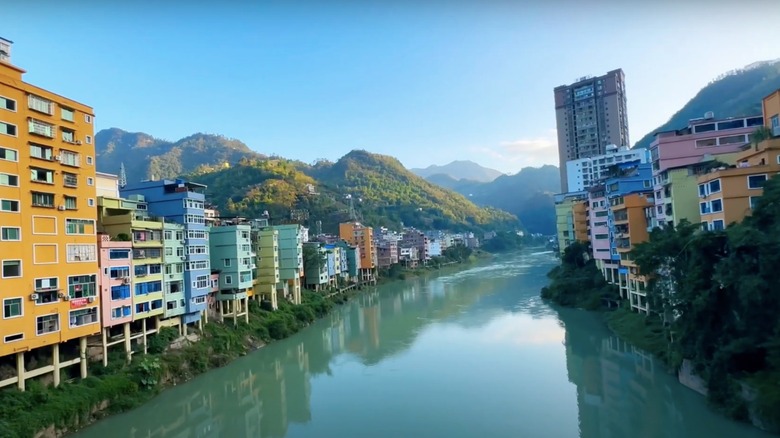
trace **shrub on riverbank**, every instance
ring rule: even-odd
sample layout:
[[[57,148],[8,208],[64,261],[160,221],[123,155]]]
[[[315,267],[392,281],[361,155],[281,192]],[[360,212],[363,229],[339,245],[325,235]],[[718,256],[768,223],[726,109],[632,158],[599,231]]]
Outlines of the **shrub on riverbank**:
[[[566,248],[562,257],[560,265],[552,269],[548,274],[551,283],[542,289],[541,296],[563,306],[597,310],[601,308],[603,300],[615,300],[618,296],[616,287],[607,283],[595,265],[595,261],[588,256],[588,245],[577,242]]]

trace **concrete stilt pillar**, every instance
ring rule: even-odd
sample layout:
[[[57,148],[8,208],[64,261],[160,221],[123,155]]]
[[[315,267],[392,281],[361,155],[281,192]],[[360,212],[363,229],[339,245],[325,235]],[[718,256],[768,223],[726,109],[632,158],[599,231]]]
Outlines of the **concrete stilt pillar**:
[[[249,297],[245,298],[245,306],[244,310],[245,314],[245,323],[249,324]]]
[[[123,327],[124,335],[124,342],[126,357],[127,362],[130,363],[132,359],[131,333],[130,332],[130,322],[126,322]]]
[[[107,336],[108,328],[105,328],[101,330],[103,363],[103,364],[105,368],[108,364],[108,355]]]
[[[238,312],[239,314],[238,306],[239,300],[235,297],[233,301],[232,299],[232,307],[233,307],[232,311],[234,326],[237,326],[238,322]]]
[[[61,379],[60,370],[60,353],[59,344],[52,344],[52,354],[53,376],[53,383],[54,387],[58,387],[60,383],[60,377]]]
[[[79,346],[80,366],[80,370],[81,378],[83,379],[87,377],[87,364],[88,366],[87,359],[87,337],[86,336],[79,338]]]
[[[19,352],[16,356],[18,381],[17,383],[19,391],[25,391],[26,372],[25,367],[25,352]]]
[[[198,321],[198,327],[201,332],[203,329],[203,321],[204,320],[200,319]]]
[[[146,355],[147,353],[147,319],[145,318],[141,320],[142,324],[142,336],[143,350],[143,354]]]

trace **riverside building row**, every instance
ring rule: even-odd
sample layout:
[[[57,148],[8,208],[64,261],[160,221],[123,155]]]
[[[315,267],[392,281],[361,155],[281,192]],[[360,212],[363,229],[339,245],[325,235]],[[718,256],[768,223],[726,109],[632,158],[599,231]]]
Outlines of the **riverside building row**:
[[[762,195],[764,182],[780,172],[780,89],[762,99],[762,113],[751,116],[717,119],[711,112],[675,130],[658,132],[648,150],[631,150],[636,156],[616,160],[618,148],[600,156],[588,157],[589,162],[610,163],[607,167],[600,169],[596,178],[582,178],[583,161],[569,162],[569,187],[578,189],[556,195],[556,221],[560,253],[576,241],[590,243],[592,255],[607,281],[618,286],[622,297],[628,300],[633,310],[645,313],[650,311],[646,295],[648,279],[641,276],[631,256],[631,250],[638,244],[647,240],[653,228],[679,224],[682,220],[701,225],[703,230],[720,230],[749,216]]]
[[[0,265],[0,299],[3,308],[0,323],[0,387],[14,385],[23,390],[28,379],[42,376],[57,386],[62,378],[87,376],[87,358],[101,357],[106,364],[109,348],[122,349],[128,361],[135,350],[146,351],[147,337],[169,325],[184,333],[188,326],[200,326],[212,319],[232,319],[234,323],[248,319],[248,300],[264,300],[274,310],[280,298],[300,304],[303,273],[303,245],[307,231],[301,224],[269,225],[267,219],[220,218],[207,212],[204,185],[177,179],[119,183],[117,176],[97,172],[94,139],[94,112],[91,107],[23,81],[25,71],[12,63],[12,42],[0,37]],[[339,241],[347,256],[362,262],[355,245]],[[356,232],[349,242],[363,242]],[[362,233],[371,236],[370,228],[363,227]]]

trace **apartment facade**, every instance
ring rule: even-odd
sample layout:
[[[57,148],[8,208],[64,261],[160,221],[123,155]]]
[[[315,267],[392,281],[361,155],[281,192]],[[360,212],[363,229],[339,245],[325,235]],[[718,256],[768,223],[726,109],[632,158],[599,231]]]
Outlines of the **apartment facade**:
[[[358,222],[348,222],[339,224],[339,236],[347,242],[360,248],[360,259],[361,281],[375,281],[375,270],[377,266],[377,253],[374,243],[373,232],[373,228],[365,226]]]
[[[626,146],[607,145],[605,154],[570,161],[566,162],[566,166],[568,186],[568,192],[576,192],[586,190],[593,186],[598,184],[609,175],[610,168],[614,165],[629,162],[634,162],[645,163],[649,161],[649,151],[646,149],[630,149]]]
[[[286,224],[284,225],[275,225],[274,229],[278,231],[279,260],[280,267],[279,271],[280,282],[277,286],[277,292],[295,304],[301,304],[301,280],[304,274],[303,257],[304,229],[300,224]]]
[[[252,232],[254,249],[258,259],[257,266],[256,281],[254,287],[254,295],[263,300],[270,302],[272,310],[278,309],[276,287],[280,280],[279,243],[279,232],[268,225],[267,219],[252,220]]]
[[[648,313],[648,305],[646,299],[646,279],[638,274],[638,269],[631,256],[631,251],[637,244],[647,241],[649,236],[647,228],[646,208],[653,204],[652,191],[634,193],[612,197],[610,202],[613,224],[614,246],[620,258],[619,277],[619,284],[621,296],[629,299],[630,307],[637,311]]]
[[[186,313],[186,285],[184,273],[185,269],[185,230],[183,225],[171,222],[163,222],[163,269],[164,273],[163,282],[163,289],[165,306],[164,309],[164,318],[169,319],[179,317]]]
[[[91,107],[22,81],[25,71],[11,63],[11,41],[0,39],[5,53],[0,59],[0,215],[2,279],[0,283],[0,298],[3,303],[3,317],[0,321],[0,356],[17,355],[18,363],[24,364],[24,352],[51,345],[52,352],[58,354],[60,343],[79,340],[81,348],[86,349],[86,337],[100,332],[100,297],[97,286],[98,262],[96,231],[94,141],[94,113]],[[17,367],[18,377],[0,383],[0,387],[15,383],[23,390],[26,377],[24,367]],[[55,383],[59,383],[60,364],[56,364]],[[86,375],[86,363],[82,363],[82,375]]]
[[[209,228],[209,236],[210,254],[212,271],[219,273],[219,291],[216,298],[223,317],[231,317],[235,321],[242,316],[248,321],[248,299],[253,295],[256,272],[256,254],[252,248],[251,227],[248,223],[240,224],[218,222]]]
[[[625,77],[622,69],[616,69],[598,77],[581,77],[574,84],[558,86],[554,90],[557,132],[558,138],[559,164],[562,189],[568,188],[567,161],[607,154],[606,147],[611,144],[621,146],[630,144],[629,137],[625,83]]]
[[[588,197],[586,192],[577,192],[555,195],[556,228],[560,254],[562,255],[567,247],[577,241],[582,242],[588,242],[588,223],[586,202]]]
[[[181,316],[183,323],[187,324],[201,321],[201,317],[207,306],[207,299],[210,289],[211,268],[210,264],[208,230],[205,224],[205,193],[206,186],[178,179],[176,180],[161,180],[130,182],[124,187],[120,188],[120,194],[125,198],[142,200],[147,204],[149,213],[165,222],[173,222],[183,225],[185,233],[185,253],[185,270],[184,274],[186,299],[184,312]]]

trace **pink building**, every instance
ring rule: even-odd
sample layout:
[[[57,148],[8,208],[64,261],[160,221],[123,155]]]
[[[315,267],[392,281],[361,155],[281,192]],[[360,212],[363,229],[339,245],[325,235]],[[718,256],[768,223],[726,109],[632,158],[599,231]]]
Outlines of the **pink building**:
[[[132,321],[132,290],[130,268],[131,264],[132,242],[126,241],[111,241],[109,234],[98,233],[97,238],[98,244],[100,273],[98,281],[102,306],[102,317],[103,327],[107,328]]]
[[[608,281],[612,281],[613,277],[616,279],[619,260],[619,256],[611,254],[611,248],[610,241],[612,237],[610,234],[608,222],[609,208],[609,203],[606,198],[605,187],[603,184],[588,189],[588,212],[589,238],[593,255],[598,267],[602,272]]]
[[[665,188],[670,183],[665,172],[671,168],[678,168],[699,163],[707,156],[739,152],[744,145],[750,142],[750,134],[763,124],[763,116],[755,116],[715,120],[712,113],[706,113],[705,118],[690,120],[688,126],[682,129],[656,133],[654,141],[649,145],[653,172],[653,187],[655,194],[655,206],[650,226],[662,226],[667,220],[665,207],[668,203],[664,196],[670,192]]]

